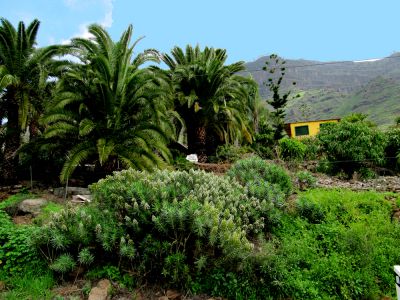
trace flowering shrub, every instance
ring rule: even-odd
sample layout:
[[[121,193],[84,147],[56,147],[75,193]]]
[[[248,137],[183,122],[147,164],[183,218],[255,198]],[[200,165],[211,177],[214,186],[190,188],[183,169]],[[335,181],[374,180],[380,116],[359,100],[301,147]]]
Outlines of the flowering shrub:
[[[271,185],[276,185],[286,196],[290,195],[292,189],[292,185],[291,178],[283,168],[278,165],[268,162],[256,156],[254,156],[236,162],[230,169],[228,172],[228,176],[237,179],[240,184],[244,185],[248,185],[254,182],[259,182],[263,181],[267,182]]]
[[[228,269],[232,269],[249,254],[253,246],[248,239],[263,231],[271,209],[271,202],[267,200],[261,188],[245,188],[232,178],[218,176],[200,171],[179,172],[159,171],[152,173],[129,170],[125,170],[108,177],[91,186],[94,201],[86,207],[68,209],[54,215],[52,221],[36,234],[35,242],[49,258],[53,271],[68,272],[76,266],[113,261],[148,278],[160,279],[160,274],[170,283],[186,285],[191,282],[193,276],[202,272],[204,269],[221,265]],[[281,201],[279,192],[274,195],[276,203]]]

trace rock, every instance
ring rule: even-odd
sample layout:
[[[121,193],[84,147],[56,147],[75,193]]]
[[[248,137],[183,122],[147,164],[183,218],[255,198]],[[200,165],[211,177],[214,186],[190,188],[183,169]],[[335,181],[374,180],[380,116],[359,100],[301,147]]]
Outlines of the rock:
[[[197,154],[191,154],[186,156],[186,160],[187,160],[193,163],[198,163],[198,158]]]
[[[18,210],[24,213],[29,213],[33,215],[38,215],[41,211],[42,207],[44,207],[48,202],[47,200],[40,198],[36,198],[38,199],[27,199],[18,204]]]
[[[69,186],[71,187],[67,187],[67,196],[76,195],[90,195],[90,192],[88,188]],[[57,187],[59,188],[54,188],[54,194],[59,197],[64,197],[65,195],[65,188],[63,187]]]
[[[111,288],[111,284],[109,280],[105,279],[103,279],[99,281],[96,287],[92,288],[92,289],[89,294],[88,300],[107,300],[108,298],[108,294]]]

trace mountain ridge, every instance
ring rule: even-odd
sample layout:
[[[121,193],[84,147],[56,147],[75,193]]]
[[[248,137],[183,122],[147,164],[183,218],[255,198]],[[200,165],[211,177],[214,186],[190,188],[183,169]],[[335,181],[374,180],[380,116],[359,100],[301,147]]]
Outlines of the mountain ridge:
[[[400,53],[395,53],[387,57],[380,59],[357,61],[319,62],[321,61],[298,59],[300,60],[285,59],[285,76],[282,82],[282,91],[292,90],[292,95],[299,95],[299,97],[293,97],[288,103],[286,111],[287,115],[286,121],[291,122],[308,119],[325,119],[344,116],[354,112],[359,112],[368,114],[371,120],[382,126],[387,126],[394,123],[394,119],[400,115],[400,67]],[[266,100],[269,96],[269,91],[264,84],[272,74],[262,70],[266,61],[273,63],[267,55],[246,64],[246,71],[241,74],[250,74],[259,84],[261,97]],[[295,82],[295,87],[291,84]]]

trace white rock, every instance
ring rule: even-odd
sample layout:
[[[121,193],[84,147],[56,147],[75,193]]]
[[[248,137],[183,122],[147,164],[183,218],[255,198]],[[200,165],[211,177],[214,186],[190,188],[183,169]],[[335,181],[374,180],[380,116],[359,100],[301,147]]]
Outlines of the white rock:
[[[198,158],[197,154],[189,154],[191,155],[187,155],[186,158],[187,160],[193,163],[198,163]]]

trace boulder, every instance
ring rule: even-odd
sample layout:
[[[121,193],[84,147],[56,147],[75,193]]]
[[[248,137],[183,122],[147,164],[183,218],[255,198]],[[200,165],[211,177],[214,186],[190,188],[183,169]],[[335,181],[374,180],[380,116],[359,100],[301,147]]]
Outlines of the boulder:
[[[111,283],[110,281],[106,279],[103,279],[99,281],[96,287],[92,288],[89,295],[88,300],[106,300],[108,299],[108,295],[110,291],[111,287]]]
[[[40,198],[35,198],[37,199],[27,199],[22,201],[18,206],[18,210],[26,214],[38,215],[41,211],[42,208],[46,205],[47,205],[48,201],[44,199]]]
[[[74,195],[90,195],[90,192],[88,188],[69,186],[71,187],[67,187],[67,195],[68,197]],[[64,197],[65,195],[65,188],[63,187],[57,187],[59,188],[54,188],[53,192],[56,196],[60,197]]]

